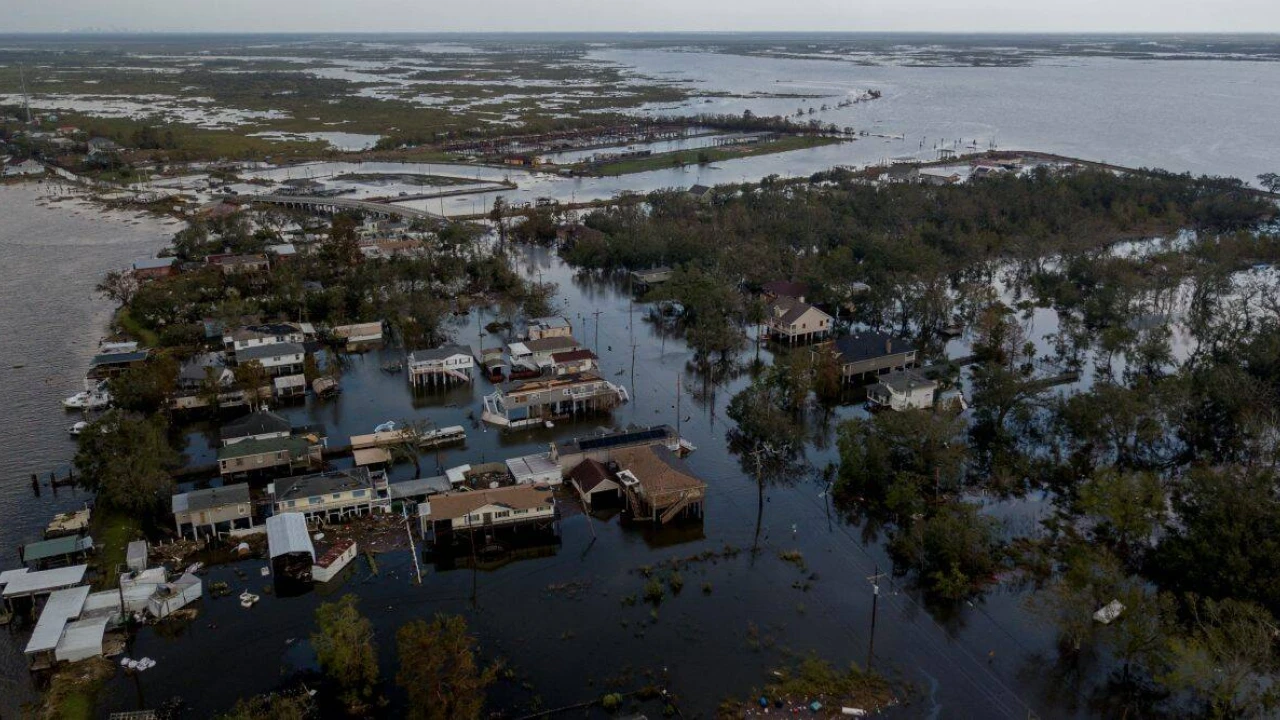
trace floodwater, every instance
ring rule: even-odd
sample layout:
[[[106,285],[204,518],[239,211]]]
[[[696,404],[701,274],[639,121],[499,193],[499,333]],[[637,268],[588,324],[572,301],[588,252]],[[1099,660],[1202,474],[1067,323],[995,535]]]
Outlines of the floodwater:
[[[46,485],[37,499],[32,494],[29,475],[67,466],[76,446],[66,431],[81,415],[63,411],[59,401],[80,389],[92,355],[111,315],[112,304],[94,294],[94,288],[106,271],[126,266],[135,258],[151,255],[166,245],[178,226],[149,216],[109,212],[70,199],[47,203],[56,186],[47,183],[0,186],[0,249],[5,259],[5,280],[0,285],[0,331],[8,339],[0,345],[0,396],[4,402],[6,428],[0,438],[0,568],[16,566],[18,544],[39,539],[52,514],[82,506],[89,497],[66,488],[55,493]],[[22,651],[27,636],[0,632],[0,717],[15,714],[17,705],[33,697]]]

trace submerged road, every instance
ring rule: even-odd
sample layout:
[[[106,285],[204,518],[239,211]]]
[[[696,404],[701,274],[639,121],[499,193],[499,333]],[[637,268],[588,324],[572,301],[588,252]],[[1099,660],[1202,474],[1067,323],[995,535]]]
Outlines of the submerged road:
[[[426,210],[387,203],[349,198],[281,195],[255,195],[251,196],[227,196],[227,199],[239,198],[248,200],[252,203],[271,204],[332,214],[344,210],[354,210],[385,217],[396,216],[408,219],[418,219],[448,222],[448,218]]]

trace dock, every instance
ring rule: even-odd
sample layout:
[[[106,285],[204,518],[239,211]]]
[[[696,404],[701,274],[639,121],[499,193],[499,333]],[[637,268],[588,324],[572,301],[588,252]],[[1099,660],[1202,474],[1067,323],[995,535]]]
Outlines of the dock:
[[[399,445],[409,442],[414,442],[415,431],[404,429],[395,430],[362,435],[352,436],[350,446],[351,451],[375,448],[382,448]],[[416,444],[421,447],[437,447],[466,441],[466,432],[462,426],[449,426],[442,428],[431,430],[417,434]]]

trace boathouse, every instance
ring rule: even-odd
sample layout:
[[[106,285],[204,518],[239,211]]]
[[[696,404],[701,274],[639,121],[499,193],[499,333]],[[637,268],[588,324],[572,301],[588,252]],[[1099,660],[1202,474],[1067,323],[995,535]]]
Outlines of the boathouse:
[[[94,548],[92,536],[68,535],[31,543],[19,547],[19,557],[22,564],[31,570],[41,570],[68,565],[84,561]]]
[[[475,363],[469,348],[454,343],[431,349],[415,351],[409,354],[407,363],[409,384],[416,389],[438,386],[445,386],[460,382],[465,383],[472,382]]]
[[[647,446],[617,450],[612,454],[619,469],[616,474],[617,480],[622,486],[627,509],[633,519],[665,524],[680,516],[703,517],[707,484],[695,476],[673,452],[663,446]]]

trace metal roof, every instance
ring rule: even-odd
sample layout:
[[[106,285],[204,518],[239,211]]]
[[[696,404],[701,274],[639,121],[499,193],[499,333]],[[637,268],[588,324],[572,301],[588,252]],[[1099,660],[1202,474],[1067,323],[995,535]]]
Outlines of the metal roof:
[[[51,594],[42,611],[25,650],[26,654],[54,650],[62,637],[64,629],[68,621],[79,617],[90,591],[89,585],[56,591]]]
[[[305,354],[305,348],[302,344],[291,342],[281,342],[269,344],[253,346],[235,351],[237,362],[242,362],[248,360],[257,360],[280,357],[288,355]]]
[[[560,477],[561,473],[561,466],[556,462],[551,460],[548,453],[541,453],[506,460],[505,463],[513,478],[520,482],[525,479],[531,479],[553,473]]]
[[[5,585],[2,596],[6,598],[40,594],[76,585],[83,581],[87,568],[86,564],[72,566],[35,572],[26,572],[12,576]]]
[[[83,552],[93,547],[93,541],[91,537],[81,537],[70,535],[43,541],[35,542],[23,546],[21,554],[25,564],[41,560]]]
[[[108,365],[129,364],[146,360],[149,355],[148,351],[138,351],[134,352],[110,353],[101,354],[94,356],[90,362],[90,367],[96,367]]]
[[[576,441],[577,448],[584,451],[604,449],[617,446],[668,438],[673,432],[670,427],[664,425],[643,430],[619,433]]]
[[[316,555],[309,533],[304,515],[300,513],[285,513],[268,517],[266,522],[268,538],[269,554],[272,559],[290,553],[308,553],[314,561]]]
[[[56,660],[73,662],[101,655],[103,651],[103,640],[110,617],[100,616],[95,618],[83,619],[66,624],[55,650]]]
[[[402,499],[422,495],[427,495],[452,491],[452,487],[448,476],[441,475],[394,483],[389,486],[390,497]]]
[[[471,353],[470,348],[459,344],[448,344],[436,348],[412,351],[409,356],[409,363],[422,362],[426,362],[446,359],[458,355],[464,355],[470,357]]]
[[[292,427],[289,420],[273,412],[266,410],[261,410],[249,414],[223,426],[220,433],[220,438],[224,441],[239,438],[265,434],[284,432],[290,432]]]
[[[277,502],[288,499],[299,499],[362,488],[372,488],[373,484],[369,470],[365,467],[357,467],[302,476],[291,477],[276,481],[274,499]]]
[[[247,483],[204,489],[174,495],[172,499],[172,509],[174,513],[205,510],[217,507],[246,503],[250,502],[250,492]]]

